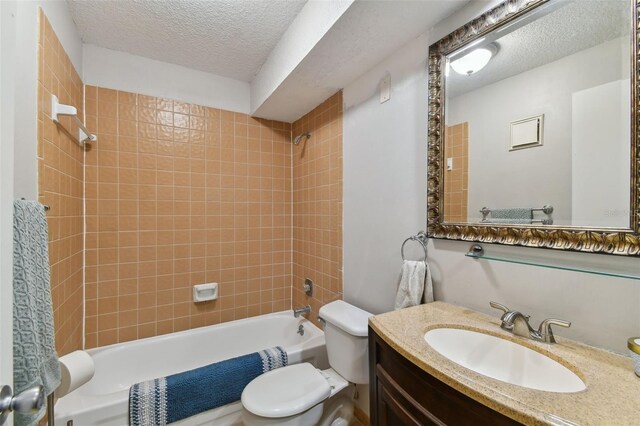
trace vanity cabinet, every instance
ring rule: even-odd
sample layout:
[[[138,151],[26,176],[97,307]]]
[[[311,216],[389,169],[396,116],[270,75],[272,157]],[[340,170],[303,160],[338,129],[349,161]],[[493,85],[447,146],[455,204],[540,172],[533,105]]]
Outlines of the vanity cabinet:
[[[515,425],[519,423],[489,408],[456,390],[432,376],[402,356],[369,328],[369,358],[371,426],[430,425]]]

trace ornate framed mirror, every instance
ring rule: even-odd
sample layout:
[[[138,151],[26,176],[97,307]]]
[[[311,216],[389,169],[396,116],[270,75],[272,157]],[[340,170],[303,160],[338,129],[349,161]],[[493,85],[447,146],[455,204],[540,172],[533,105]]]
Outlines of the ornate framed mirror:
[[[640,112],[638,108],[638,11],[640,0],[508,0],[436,42],[429,49],[428,217],[427,230],[428,237],[622,255],[640,256],[640,167],[638,127]]]

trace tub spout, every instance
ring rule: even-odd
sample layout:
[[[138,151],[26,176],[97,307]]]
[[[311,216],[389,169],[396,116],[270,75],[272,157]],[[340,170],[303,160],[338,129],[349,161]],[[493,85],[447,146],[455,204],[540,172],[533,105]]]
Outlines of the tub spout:
[[[294,317],[297,318],[301,316],[309,314],[311,312],[311,308],[310,305],[307,305],[301,308],[295,309],[294,310]]]

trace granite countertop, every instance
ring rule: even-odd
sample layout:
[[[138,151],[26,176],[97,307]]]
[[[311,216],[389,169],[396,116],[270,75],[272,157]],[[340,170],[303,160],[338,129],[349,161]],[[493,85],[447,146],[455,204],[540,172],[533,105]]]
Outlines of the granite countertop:
[[[556,336],[557,344],[547,344],[516,336],[501,329],[499,319],[472,310],[441,302],[427,304],[370,317],[369,325],[383,340],[418,367],[452,387],[479,402],[521,423],[533,425],[640,425],[640,378],[635,376],[631,359],[620,355]],[[533,390],[496,380],[467,369],[445,358],[428,345],[423,337],[428,330],[445,326],[480,331],[516,342],[544,354],[566,366],[580,377],[586,384],[586,390],[575,393],[557,393]]]

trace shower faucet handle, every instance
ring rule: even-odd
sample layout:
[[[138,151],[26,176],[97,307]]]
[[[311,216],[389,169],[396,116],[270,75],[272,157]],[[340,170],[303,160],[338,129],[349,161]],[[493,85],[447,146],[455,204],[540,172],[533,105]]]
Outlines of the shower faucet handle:
[[[313,296],[313,289],[314,285],[313,281],[309,278],[305,278],[303,286],[303,290],[306,295],[309,296]]]

